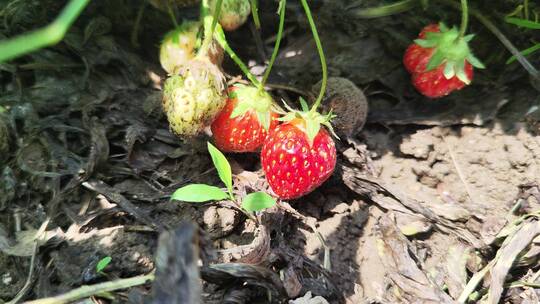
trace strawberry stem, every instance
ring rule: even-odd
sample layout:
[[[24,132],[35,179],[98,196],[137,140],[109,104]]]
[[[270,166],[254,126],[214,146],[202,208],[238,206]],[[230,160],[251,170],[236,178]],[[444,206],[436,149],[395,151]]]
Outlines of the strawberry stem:
[[[328,78],[327,73],[327,68],[326,61],[324,53],[320,39],[309,7],[306,0],[301,0],[301,2],[305,12],[316,44],[320,59],[322,68],[323,77],[320,91],[318,96],[310,111],[315,113],[317,108],[320,104],[326,91],[327,79]]]
[[[213,18],[211,28],[211,35],[212,37],[215,30],[216,25],[220,15],[222,6],[222,1],[224,0],[217,0],[215,4]]]
[[[254,24],[257,29],[260,29],[261,27],[260,21],[258,13],[258,5],[257,0],[250,0],[251,8],[252,15]]]
[[[167,1],[167,11],[175,28],[179,27],[178,26],[177,20],[173,10],[169,1]]]
[[[466,32],[468,23],[468,7],[467,0],[461,0],[461,7],[462,13],[460,29],[459,38],[463,38]]]
[[[278,14],[280,15],[279,27],[272,55],[267,68],[264,74],[261,82],[259,86],[259,93],[263,90],[269,76],[274,63],[277,57],[279,49],[283,34],[285,16],[286,8],[286,0],[280,0],[279,6],[279,10]]]
[[[217,41],[229,56],[237,65],[240,69],[256,88],[261,84],[256,78],[249,70],[249,69],[231,48],[226,40],[222,27],[218,27],[214,36]]]

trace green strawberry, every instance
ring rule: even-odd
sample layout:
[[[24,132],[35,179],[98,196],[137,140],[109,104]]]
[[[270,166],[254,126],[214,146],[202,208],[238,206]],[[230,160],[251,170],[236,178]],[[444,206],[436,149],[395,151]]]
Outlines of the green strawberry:
[[[176,135],[188,137],[197,135],[207,126],[212,123],[215,117],[225,105],[224,84],[224,77],[218,67],[213,64],[207,59],[194,59],[179,69],[179,75],[174,75],[167,79],[164,85],[163,108],[167,116],[171,129]]]
[[[247,19],[251,12],[250,0],[223,0],[219,18],[219,22],[223,29],[227,31],[231,31],[235,30],[245,23]],[[216,0],[210,0],[209,3],[211,13],[213,13],[215,6]]]

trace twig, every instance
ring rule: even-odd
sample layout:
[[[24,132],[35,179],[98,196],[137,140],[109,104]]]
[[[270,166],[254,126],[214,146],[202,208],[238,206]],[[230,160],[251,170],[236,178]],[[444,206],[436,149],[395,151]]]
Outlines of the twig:
[[[24,303],[28,304],[60,304],[69,303],[81,299],[90,297],[104,293],[136,286],[142,285],[154,280],[154,272],[144,275],[123,279],[91,285],[86,285],[57,296],[53,297],[35,300]]]
[[[48,46],[54,45],[62,40],[67,31],[89,2],[91,0],[71,0],[61,12],[59,16],[50,24],[38,30],[20,35],[14,38],[0,42],[0,62],[14,58]]]
[[[472,192],[465,178],[465,176],[462,171],[453,152],[453,150],[446,140],[444,135],[441,136],[441,137],[443,141],[446,145],[451,158],[454,166],[459,177],[464,186],[471,203],[474,203],[475,201],[473,198]]]

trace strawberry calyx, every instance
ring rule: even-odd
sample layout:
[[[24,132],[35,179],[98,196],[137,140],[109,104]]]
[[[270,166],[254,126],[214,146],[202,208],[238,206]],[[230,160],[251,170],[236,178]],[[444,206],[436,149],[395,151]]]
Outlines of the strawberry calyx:
[[[448,28],[444,23],[439,23],[438,32],[429,32],[425,33],[425,37],[414,41],[418,45],[424,48],[433,48],[433,53],[426,67],[426,71],[434,70],[442,64],[444,64],[444,75],[446,79],[450,79],[455,76],[464,83],[469,84],[471,81],[464,70],[466,61],[476,68],[485,68],[478,58],[473,55],[468,44],[475,36],[472,34],[461,37],[457,27]]]
[[[262,127],[267,131],[269,130],[271,121],[271,113],[275,111],[275,106],[273,98],[265,90],[260,90],[256,87],[252,85],[236,84],[230,87],[229,92],[229,98],[238,100],[230,116],[231,119],[241,116],[250,111],[253,111]]]
[[[280,121],[293,124],[303,132],[306,134],[310,146],[312,146],[314,139],[320,131],[322,125],[326,127],[334,137],[339,138],[334,131],[330,121],[336,116],[331,112],[324,115],[316,111],[310,110],[305,100],[300,97],[300,101],[302,109],[300,110],[293,109],[285,103],[285,106],[288,111],[287,113],[283,113],[282,117],[278,119]]]

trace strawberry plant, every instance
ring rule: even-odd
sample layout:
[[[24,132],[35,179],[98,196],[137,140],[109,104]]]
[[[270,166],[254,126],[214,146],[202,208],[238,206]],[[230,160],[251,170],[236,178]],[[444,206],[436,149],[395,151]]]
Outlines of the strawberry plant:
[[[302,110],[294,110],[287,106],[289,112],[280,119],[284,123],[276,128],[274,132],[270,134],[261,151],[261,157],[262,167],[269,185],[277,196],[283,199],[292,199],[300,197],[314,190],[330,177],[334,170],[336,162],[336,150],[334,142],[325,127],[333,133],[330,123],[333,114],[322,115],[316,111],[320,104],[326,91],[327,79],[327,70],[326,61],[320,40],[307,2],[302,0],[302,5],[306,14],[317,48],[321,62],[323,77],[318,98],[310,110],[304,100],[300,99]]]
[[[251,217],[250,212],[259,211],[270,208],[276,204],[276,200],[265,192],[256,192],[248,194],[241,201],[233,194],[232,171],[230,165],[223,153],[210,143],[208,143],[208,150],[219,177],[226,187],[226,192],[219,187],[203,184],[193,184],[187,185],[176,190],[171,197],[172,200],[197,203],[211,201],[231,200],[244,210],[249,217]]]

